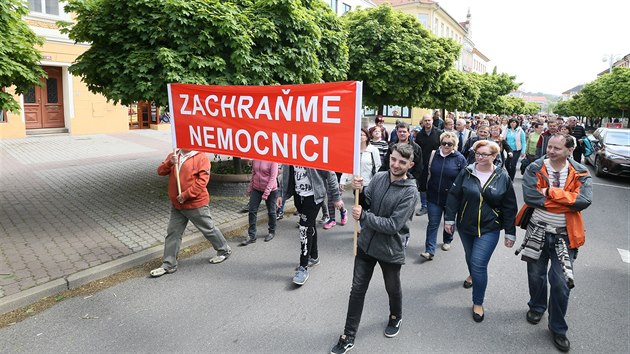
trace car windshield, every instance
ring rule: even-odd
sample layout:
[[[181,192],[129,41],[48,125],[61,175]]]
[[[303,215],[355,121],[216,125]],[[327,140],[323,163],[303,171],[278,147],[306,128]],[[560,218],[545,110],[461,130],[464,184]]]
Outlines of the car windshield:
[[[611,145],[630,146],[630,132],[619,132],[609,131],[606,135],[605,139],[605,143]]]

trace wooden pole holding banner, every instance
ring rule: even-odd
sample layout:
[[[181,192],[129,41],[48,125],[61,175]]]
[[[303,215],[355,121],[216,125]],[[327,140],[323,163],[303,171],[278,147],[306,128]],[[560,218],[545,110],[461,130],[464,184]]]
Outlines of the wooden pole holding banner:
[[[181,195],[181,185],[179,173],[179,157],[177,156],[177,152],[175,148],[173,150],[173,157],[174,155],[177,159],[178,160],[176,164],[175,165],[176,178],[178,191],[178,196]]]
[[[356,258],[357,254],[358,241],[359,225],[359,221],[355,220],[354,228],[353,245],[354,255]],[[355,189],[355,192],[354,205],[357,206],[359,205],[359,199],[360,189]]]

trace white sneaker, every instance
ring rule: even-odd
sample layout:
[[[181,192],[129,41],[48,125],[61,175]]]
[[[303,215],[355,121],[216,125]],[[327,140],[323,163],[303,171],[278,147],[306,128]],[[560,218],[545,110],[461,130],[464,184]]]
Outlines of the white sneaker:
[[[444,243],[441,247],[442,250],[445,251],[449,251],[451,247],[449,243]]]

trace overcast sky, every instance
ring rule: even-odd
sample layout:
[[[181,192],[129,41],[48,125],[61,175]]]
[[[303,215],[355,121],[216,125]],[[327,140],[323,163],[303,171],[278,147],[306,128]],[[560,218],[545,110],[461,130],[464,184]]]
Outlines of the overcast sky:
[[[630,0],[524,0],[436,0],[445,10],[459,22],[465,21],[467,11],[470,7],[472,18],[472,38],[477,48],[491,60],[489,71],[496,65],[499,72],[505,72],[517,76],[517,82],[522,82],[521,90],[559,95],[574,86],[594,80],[599,72],[608,69],[608,61],[603,62],[602,58],[614,53],[620,57],[630,53]]]

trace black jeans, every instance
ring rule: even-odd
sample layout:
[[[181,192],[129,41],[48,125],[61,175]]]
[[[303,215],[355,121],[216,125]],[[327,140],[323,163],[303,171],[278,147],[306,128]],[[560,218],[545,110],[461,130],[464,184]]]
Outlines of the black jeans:
[[[322,203],[318,204],[315,204],[313,196],[303,197],[295,194],[294,203],[299,215],[299,229],[301,246],[300,257],[300,266],[307,268],[309,258],[317,259],[318,257],[316,219]]]
[[[385,286],[389,299],[390,314],[395,316],[400,319],[402,315],[402,294],[400,276],[401,264],[396,264],[380,261],[368,255],[359,247],[357,247],[357,255],[354,262],[354,269],[352,285],[349,301],[346,322],[344,330],[345,335],[355,337],[358,329],[364,305],[365,295],[367,291],[376,263],[380,265],[383,275]]]
[[[507,159],[505,164],[505,168],[507,169],[509,176],[511,180],[515,180],[514,179],[516,172],[517,165],[521,154],[520,150],[516,150],[511,153],[513,153],[513,157]]]

